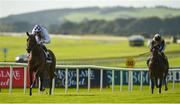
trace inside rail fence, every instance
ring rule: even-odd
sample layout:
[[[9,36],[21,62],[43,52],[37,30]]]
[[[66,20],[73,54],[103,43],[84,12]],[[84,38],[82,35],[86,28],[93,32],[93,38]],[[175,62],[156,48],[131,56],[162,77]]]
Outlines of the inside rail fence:
[[[137,71],[140,72],[140,79],[139,88],[141,92],[143,89],[143,72],[148,72],[148,69],[146,68],[123,68],[111,67],[107,67],[91,65],[56,65],[56,69],[57,68],[65,69],[65,87],[64,85],[65,94],[69,93],[68,92],[68,73],[71,69],[75,69],[76,71],[76,92],[78,93],[80,88],[79,83],[80,78],[79,73],[80,69],[85,69],[89,72],[86,73],[88,74],[87,79],[88,79],[87,83],[87,92],[90,92],[91,84],[91,70],[100,70],[100,75],[99,89],[100,93],[103,89],[103,71],[110,70],[112,74],[111,80],[111,84],[112,92],[114,92],[115,80],[115,71],[120,71],[119,80],[120,80],[119,85],[119,91],[122,91],[123,81],[123,71],[127,71],[128,73],[128,89],[130,92],[133,91],[133,84],[134,86],[133,79],[133,73]],[[24,71],[24,79],[23,90],[24,94],[26,93],[27,85],[27,64],[25,63],[4,62],[3,62],[0,62],[0,67],[8,67],[10,68],[9,75],[9,94],[13,93],[12,92],[13,86],[13,68],[16,67],[23,67]],[[173,88],[174,90],[176,81],[178,82],[180,82],[180,67],[173,67],[168,71],[172,73],[171,77],[172,79],[172,90]],[[54,94],[55,83],[55,79],[53,79],[52,88],[52,94]],[[149,80],[149,84],[150,86],[150,82]],[[177,80],[178,77],[178,81]]]

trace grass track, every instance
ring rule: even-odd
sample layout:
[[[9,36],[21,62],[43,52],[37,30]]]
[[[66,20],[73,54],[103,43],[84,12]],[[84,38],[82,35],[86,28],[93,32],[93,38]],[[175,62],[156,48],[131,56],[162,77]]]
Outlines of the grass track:
[[[138,47],[129,47],[127,39],[123,39],[117,40],[117,38],[119,39],[120,37],[108,37],[107,35],[105,40],[101,40],[105,38],[103,37],[96,37],[96,39],[88,39],[93,37],[89,36],[89,38],[83,39],[73,39],[61,38],[56,36],[52,38],[52,41],[50,45],[46,46],[51,49],[55,54],[57,58],[57,61],[62,62],[63,60],[70,59],[75,59],[79,60],[84,59],[101,58],[118,57],[132,56],[136,55],[141,54],[150,50],[146,47],[148,46]],[[24,36],[0,36],[0,43],[1,41],[0,48],[1,49],[0,56],[0,61],[4,60],[2,49],[5,47],[9,49],[8,53],[7,54],[7,61],[14,61],[16,56],[20,54],[26,53],[26,37],[24,33]],[[170,65],[171,67],[175,66],[179,66],[180,56],[179,54],[180,50],[179,44],[168,44],[166,47],[166,51],[164,52],[169,53],[178,52],[178,55],[175,55],[175,57],[169,59],[170,61]],[[125,62],[121,63],[112,63],[114,62],[107,64],[103,64],[103,66],[105,66],[126,67]],[[143,61],[137,61],[135,67],[146,67],[146,59]],[[111,38],[115,39],[116,38],[116,40],[109,39]]]
[[[119,87],[117,86],[115,86],[115,90],[116,91],[112,92],[111,88],[107,88],[102,90],[102,92],[99,92],[99,89],[92,88],[88,94],[87,89],[80,89],[79,94],[77,94],[75,89],[70,89],[68,90],[68,94],[64,94],[64,89],[56,88],[55,91],[55,95],[51,96],[44,93],[45,94],[37,94],[37,89],[33,89],[33,96],[29,96],[27,92],[24,96],[23,91],[23,89],[14,89],[12,94],[10,95],[6,92],[8,92],[7,89],[2,89],[2,91],[0,94],[0,103],[180,103],[180,83],[176,83],[175,85],[175,89],[173,91],[172,88],[172,84],[170,84],[168,85],[169,89],[166,93],[163,88],[162,94],[157,94],[158,90],[156,88],[154,94],[151,94],[149,90],[149,86],[143,86],[143,91],[139,91],[139,86],[134,86],[133,91],[131,92],[129,92],[127,86],[123,86],[123,91],[121,92],[119,91]]]

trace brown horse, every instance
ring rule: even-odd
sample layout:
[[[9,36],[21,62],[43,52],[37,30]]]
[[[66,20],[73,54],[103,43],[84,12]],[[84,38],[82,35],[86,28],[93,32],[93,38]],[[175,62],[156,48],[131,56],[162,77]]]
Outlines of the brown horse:
[[[55,73],[56,60],[55,56],[51,50],[48,50],[52,58],[52,63],[46,63],[46,56],[42,47],[38,44],[37,43],[34,35],[32,35],[27,32],[28,33],[26,33],[28,37],[27,42],[27,50],[29,54],[28,63],[28,67],[30,78],[30,95],[32,95],[32,89],[35,84],[36,79],[35,77],[33,81],[33,72],[35,72],[36,77],[39,76],[40,78],[41,85],[40,86],[40,91],[44,91],[45,90],[44,83],[44,79],[48,77],[45,74],[48,73],[48,76],[50,82],[49,85],[50,90],[49,91],[50,96],[51,94],[52,84],[52,80],[55,76],[54,71]]]
[[[149,75],[151,82],[151,91],[153,95],[154,88],[154,84],[156,84],[156,87],[159,88],[159,93],[161,93],[162,83],[164,80],[165,88],[166,92],[168,88],[167,85],[166,76],[167,78],[169,66],[165,64],[164,60],[158,50],[159,49],[157,45],[153,47],[152,52],[152,56],[148,65],[149,71]],[[158,82],[158,78],[159,80],[159,85]]]

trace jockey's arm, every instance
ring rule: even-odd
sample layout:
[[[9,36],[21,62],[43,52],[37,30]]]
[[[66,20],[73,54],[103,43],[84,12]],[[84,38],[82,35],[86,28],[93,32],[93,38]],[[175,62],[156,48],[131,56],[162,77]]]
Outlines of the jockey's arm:
[[[161,51],[159,52],[164,52],[166,45],[165,46],[165,42],[166,41],[162,40],[159,50]]]
[[[50,43],[50,38],[48,32],[45,28],[42,27],[43,32],[42,30],[43,37],[42,40],[43,43],[48,44]]]
[[[154,45],[154,41],[151,41],[149,45],[150,51],[151,53],[152,51],[152,49]]]

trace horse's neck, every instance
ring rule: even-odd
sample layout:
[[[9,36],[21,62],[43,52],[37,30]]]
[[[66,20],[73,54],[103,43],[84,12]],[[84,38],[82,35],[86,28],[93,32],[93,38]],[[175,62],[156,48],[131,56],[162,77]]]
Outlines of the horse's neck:
[[[157,54],[152,56],[152,59],[153,63],[159,66],[163,66],[162,65],[161,55],[159,53]]]
[[[37,57],[41,54],[42,49],[41,49],[40,45],[36,44],[33,49],[32,51],[32,55],[34,56],[38,56]]]

